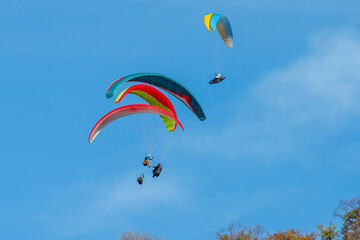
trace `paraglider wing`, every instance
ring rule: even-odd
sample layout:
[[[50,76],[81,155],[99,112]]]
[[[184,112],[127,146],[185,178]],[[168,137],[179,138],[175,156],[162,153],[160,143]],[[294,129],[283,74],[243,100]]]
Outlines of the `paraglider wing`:
[[[160,107],[144,104],[135,104],[131,105],[128,105],[120,107],[111,111],[105,115],[96,123],[91,132],[88,139],[89,143],[91,143],[100,131],[106,126],[115,120],[125,116],[140,113],[149,113],[156,114],[168,117],[169,118],[174,121],[184,130],[183,126],[182,125],[178,119],[171,113],[167,111]]]
[[[206,26],[209,31],[213,31],[216,28],[221,36],[226,45],[230,48],[234,47],[233,46],[233,35],[229,19],[227,17],[220,14],[214,14],[213,13],[205,15],[204,20]]]
[[[191,92],[188,90],[181,84],[167,76],[155,73],[137,73],[139,74],[134,74],[123,77],[118,79],[111,84],[108,88],[106,93],[106,97],[109,98],[113,96],[118,88],[125,82],[141,82],[149,84],[160,88],[172,94],[181,101],[194,112],[195,115],[202,121],[206,119],[206,117],[199,103]]]
[[[156,106],[160,107],[172,113],[176,117],[177,117],[175,109],[172,103],[171,102],[162,92],[151,86],[142,84],[138,84],[130,87],[121,92],[117,97],[115,101],[115,103],[117,103],[121,101],[127,94],[134,94],[142,98],[150,104]],[[169,131],[173,131],[175,130],[177,125],[174,121],[167,117],[160,115],[160,116],[164,122],[168,130]]]

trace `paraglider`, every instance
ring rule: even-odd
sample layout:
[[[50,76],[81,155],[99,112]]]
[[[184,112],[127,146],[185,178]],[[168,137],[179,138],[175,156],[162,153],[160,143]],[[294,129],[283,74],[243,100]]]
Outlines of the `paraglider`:
[[[151,105],[141,104],[135,104],[131,105],[128,105],[117,108],[111,111],[105,115],[96,123],[91,132],[89,136],[89,143],[91,143],[100,132],[103,128],[112,122],[118,119],[129,115],[141,113],[148,113],[157,114],[161,116],[169,118],[170,120],[174,122],[178,125],[183,129],[184,129],[181,123],[174,114],[160,107]],[[143,161],[143,165],[146,166],[151,167],[151,161],[155,158],[150,154],[148,154]],[[154,167],[153,175],[158,177],[162,169],[160,163]],[[144,175],[143,173],[142,177],[137,177],[137,180],[140,185],[143,183]]]
[[[225,15],[211,13],[204,16],[204,22],[207,29],[212,32],[214,31],[219,33],[223,41],[226,45],[229,48],[233,48],[233,35],[231,25],[229,20]],[[215,74],[216,77],[210,81],[209,80],[209,84],[219,83],[226,78],[220,74]],[[219,60],[218,52],[218,47],[216,47],[216,69],[218,73],[220,71]]]
[[[162,170],[162,166],[161,163],[159,163],[155,166],[153,166],[154,170],[153,168],[153,178],[155,177],[159,177],[160,174]]]

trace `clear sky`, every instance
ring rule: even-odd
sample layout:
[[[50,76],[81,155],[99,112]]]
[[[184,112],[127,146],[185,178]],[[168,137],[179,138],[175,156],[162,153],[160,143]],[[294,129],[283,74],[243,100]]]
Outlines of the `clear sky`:
[[[339,199],[349,199],[359,194],[360,148],[360,4],[358,0],[248,1],[239,0],[205,1],[76,0],[36,0],[30,1],[0,0],[0,102],[1,106],[0,169],[0,234],[2,239],[118,239],[121,232],[130,230],[149,231],[171,240],[196,239],[215,239],[215,232],[233,222],[252,225],[261,224],[271,231],[289,228],[314,231],[316,224],[334,221],[332,213]],[[121,132],[136,125],[136,121],[123,120],[103,130],[90,146],[87,141],[91,128],[102,115],[115,107],[104,95],[108,85],[119,77],[138,72],[158,72],[172,77],[181,82],[195,94],[207,116],[207,121],[201,122],[183,105],[176,103],[186,131],[179,132],[174,145],[166,159],[162,175],[156,180],[147,175],[143,186],[137,186],[133,173],[141,163],[143,156],[142,149],[125,139]],[[207,84],[214,74],[213,35],[204,27],[203,16],[210,12],[222,13],[230,19],[234,35],[234,48],[230,50],[222,44],[222,73],[228,78],[218,85]]]

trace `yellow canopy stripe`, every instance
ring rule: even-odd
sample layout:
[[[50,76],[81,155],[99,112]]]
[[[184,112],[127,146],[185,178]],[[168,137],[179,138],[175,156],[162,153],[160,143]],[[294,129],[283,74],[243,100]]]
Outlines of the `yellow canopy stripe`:
[[[204,16],[204,21],[206,26],[209,31],[213,31],[212,30],[210,26],[210,20],[213,14],[211,13],[212,14],[208,14]]]

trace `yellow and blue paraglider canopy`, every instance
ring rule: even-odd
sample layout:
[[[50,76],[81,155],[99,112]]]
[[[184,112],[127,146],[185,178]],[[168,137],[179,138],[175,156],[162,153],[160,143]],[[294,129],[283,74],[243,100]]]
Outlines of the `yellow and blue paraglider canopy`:
[[[233,36],[231,27],[229,19],[225,16],[220,14],[218,14],[211,13],[204,16],[204,21],[207,28],[210,31],[217,29],[222,38],[224,42],[229,48],[233,48]]]

